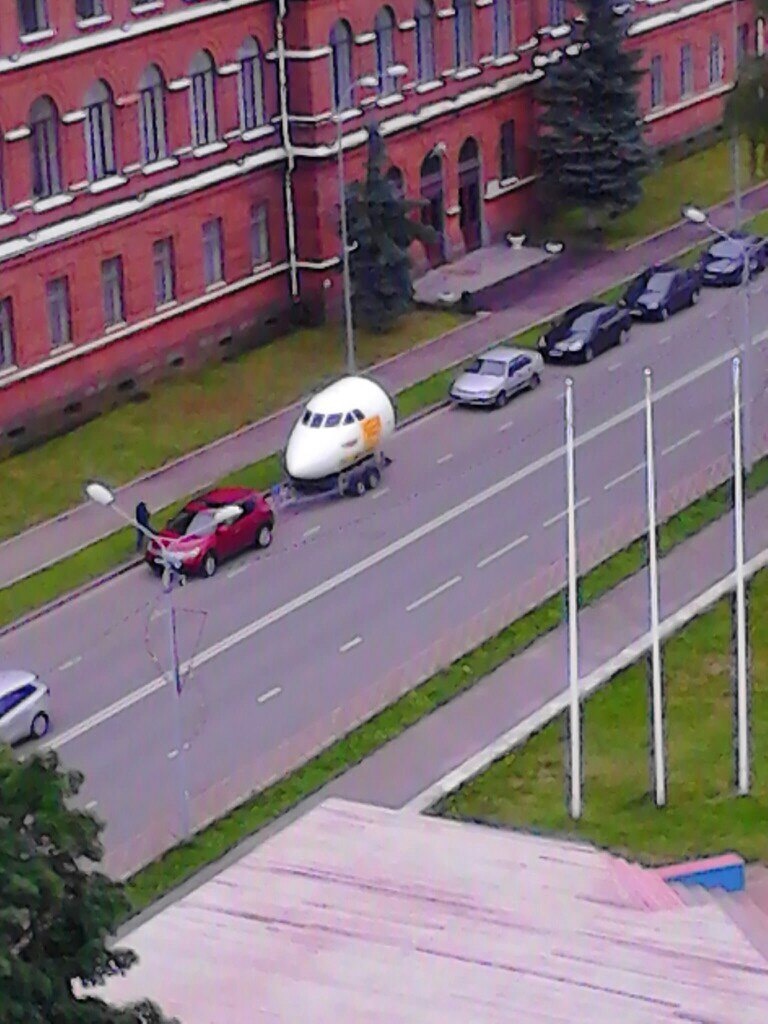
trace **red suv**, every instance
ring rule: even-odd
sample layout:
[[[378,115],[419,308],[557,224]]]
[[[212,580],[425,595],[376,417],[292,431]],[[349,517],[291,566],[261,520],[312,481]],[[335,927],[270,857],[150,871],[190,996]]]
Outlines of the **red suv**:
[[[163,571],[163,564],[158,545],[163,542],[170,551],[181,559],[184,574],[200,574],[210,579],[221,562],[253,547],[264,548],[271,544],[274,524],[274,514],[264,497],[251,489],[239,486],[212,490],[193,499],[156,534],[162,541],[150,541],[145,556],[146,561],[158,575]],[[225,522],[218,521],[224,509],[229,512]]]

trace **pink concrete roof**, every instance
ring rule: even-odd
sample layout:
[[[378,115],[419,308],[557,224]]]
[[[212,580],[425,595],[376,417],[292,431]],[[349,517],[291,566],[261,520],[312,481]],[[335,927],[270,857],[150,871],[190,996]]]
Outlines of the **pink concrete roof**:
[[[290,1024],[488,1024],[576,1022],[758,1024],[768,1022],[768,964],[717,905],[673,906],[632,897],[626,871],[616,874],[613,858],[594,848],[331,800],[306,815],[235,864],[141,926],[127,938],[142,960],[128,976],[108,984],[107,997],[118,1002],[150,996],[185,1024],[259,1024],[266,1021]]]

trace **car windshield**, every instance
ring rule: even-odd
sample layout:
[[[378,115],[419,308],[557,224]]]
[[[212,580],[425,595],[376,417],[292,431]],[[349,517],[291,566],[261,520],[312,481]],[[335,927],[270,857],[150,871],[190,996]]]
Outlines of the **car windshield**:
[[[342,419],[342,414],[329,414],[326,418],[325,423],[325,427],[333,427],[337,426],[341,423]]]
[[[712,257],[719,259],[739,259],[743,251],[743,245],[731,239],[716,242],[710,249],[709,252]]]
[[[480,374],[490,376],[504,376],[505,370],[505,365],[501,360],[485,359],[481,358],[476,360],[468,367],[466,372],[476,374]]]
[[[648,282],[646,291],[658,294],[664,294],[670,287],[674,278],[674,272],[655,273]]]
[[[210,531],[214,525],[214,509],[206,509],[193,511],[185,509],[168,522],[168,530],[181,536],[192,534],[197,534]]]
[[[575,318],[571,324],[571,330],[578,332],[586,332],[592,329],[596,323],[602,312],[602,309],[595,309],[581,314]]]

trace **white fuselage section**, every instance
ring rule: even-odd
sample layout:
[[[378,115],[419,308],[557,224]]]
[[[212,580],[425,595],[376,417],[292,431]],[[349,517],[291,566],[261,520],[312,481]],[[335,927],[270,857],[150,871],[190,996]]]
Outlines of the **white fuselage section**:
[[[394,406],[387,392],[374,381],[366,377],[348,376],[323,389],[310,399],[290,434],[284,456],[286,472],[293,480],[311,482],[339,474],[380,449],[382,444],[394,432],[396,419]]]

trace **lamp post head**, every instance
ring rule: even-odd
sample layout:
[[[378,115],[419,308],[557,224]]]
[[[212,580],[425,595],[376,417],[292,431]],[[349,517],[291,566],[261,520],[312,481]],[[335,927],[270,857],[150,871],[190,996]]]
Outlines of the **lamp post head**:
[[[108,507],[113,504],[115,500],[115,496],[112,490],[105,485],[96,481],[92,481],[86,485],[85,491],[88,498],[95,503],[103,507]]]
[[[682,208],[682,214],[685,219],[692,223],[701,225],[707,223],[707,216],[705,212],[696,206],[691,205],[687,205]]]

